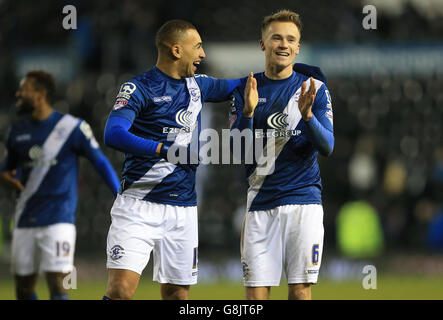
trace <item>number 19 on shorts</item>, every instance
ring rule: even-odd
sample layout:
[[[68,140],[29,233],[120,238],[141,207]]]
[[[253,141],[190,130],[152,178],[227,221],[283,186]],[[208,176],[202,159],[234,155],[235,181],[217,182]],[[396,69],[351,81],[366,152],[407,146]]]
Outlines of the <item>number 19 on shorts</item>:
[[[65,257],[69,256],[70,252],[70,243],[66,241],[60,242],[62,241],[56,241],[56,256],[59,257]]]

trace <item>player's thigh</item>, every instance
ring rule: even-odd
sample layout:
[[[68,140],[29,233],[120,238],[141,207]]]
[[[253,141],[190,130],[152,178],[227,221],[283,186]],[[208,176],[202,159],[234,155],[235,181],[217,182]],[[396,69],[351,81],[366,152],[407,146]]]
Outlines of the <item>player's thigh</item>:
[[[284,214],[287,216],[287,224],[285,228],[286,231],[284,236],[285,270],[288,282],[290,284],[316,283],[318,276],[322,258],[324,233],[323,220],[323,209],[321,205],[296,205],[292,206],[286,206]]]
[[[161,238],[163,230],[164,218],[164,214],[156,209],[155,205],[149,202],[131,197],[118,195],[111,210],[111,214],[112,222],[108,233],[107,242],[107,269],[116,269],[129,270],[141,274],[149,261],[150,255],[156,241]]]
[[[40,270],[45,272],[68,273],[72,271],[73,267],[76,237],[76,229],[74,224],[68,223],[57,223],[46,227],[42,227],[37,237],[37,244],[41,252]]]
[[[198,220],[197,207],[184,207],[165,205],[167,221],[167,228],[161,240],[156,242],[154,250],[154,271],[153,280],[162,283],[166,283],[178,285],[192,285],[197,282],[198,266]]]
[[[243,275],[244,285],[248,287],[259,287],[278,286],[280,282],[282,270],[282,254],[281,231],[281,223],[278,208],[268,210],[247,212],[243,224],[243,228],[241,238],[241,255],[243,270]]]
[[[36,235],[39,228],[15,228],[13,232],[12,244],[11,261],[11,272],[18,276],[29,276],[37,273],[35,264],[36,248]]]

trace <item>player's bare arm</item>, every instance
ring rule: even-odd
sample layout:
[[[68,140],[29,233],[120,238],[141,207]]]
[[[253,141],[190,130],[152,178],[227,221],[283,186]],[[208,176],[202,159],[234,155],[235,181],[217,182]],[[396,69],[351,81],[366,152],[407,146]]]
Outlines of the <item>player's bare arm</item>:
[[[251,72],[248,77],[245,89],[244,97],[245,99],[245,103],[243,111],[243,115],[246,117],[251,118],[253,115],[256,107],[258,103],[258,99],[257,82],[252,72]]]
[[[13,175],[17,172],[14,170],[12,171],[6,171],[1,173],[0,176],[0,180],[3,185],[10,188],[17,189],[18,191],[22,191],[24,188],[24,187],[21,182],[13,177]]]
[[[310,76],[310,86],[308,90],[306,92],[307,81],[303,82],[299,99],[298,106],[301,114],[304,121],[309,121],[312,117],[312,106],[314,102],[316,95],[316,88],[314,79]]]

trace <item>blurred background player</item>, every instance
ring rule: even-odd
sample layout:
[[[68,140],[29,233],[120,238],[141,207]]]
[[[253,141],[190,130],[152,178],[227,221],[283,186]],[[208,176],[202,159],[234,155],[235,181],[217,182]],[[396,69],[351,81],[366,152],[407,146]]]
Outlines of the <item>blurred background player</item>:
[[[68,299],[67,291],[63,286],[63,278],[72,270],[76,237],[75,216],[77,202],[78,156],[83,156],[90,160],[96,170],[101,176],[114,194],[118,192],[119,180],[108,159],[102,153],[89,125],[81,119],[55,111],[52,107],[55,84],[52,75],[43,71],[29,71],[21,81],[17,94],[17,113],[23,117],[15,122],[10,129],[6,144],[7,148],[7,155],[1,168],[0,182],[7,187],[19,191],[14,218],[15,224],[12,243],[12,271],[15,277],[16,295],[17,299],[37,299],[35,288],[39,267],[41,272],[45,272],[51,299]],[[41,255],[39,265],[35,262],[37,254]]]
[[[279,286],[283,269],[289,285],[288,299],[311,299],[311,284],[316,283],[320,266],[323,247],[323,211],[321,197],[322,186],[317,158],[318,153],[328,157],[332,152],[334,144],[331,98],[325,84],[321,81],[292,70],[295,57],[299,54],[301,30],[302,26],[298,13],[286,10],[282,10],[272,15],[265,17],[262,24],[262,39],[259,44],[265,55],[266,64],[264,73],[250,74],[245,86],[234,90],[233,114],[235,121],[230,129],[252,129],[256,140],[257,129],[263,129],[265,142],[274,143],[270,137],[275,137],[275,160],[273,170],[263,175],[258,172],[260,164],[255,160],[253,164],[246,164],[248,185],[247,206],[241,241],[241,255],[247,299],[269,299],[271,286]],[[269,150],[270,145],[266,145],[265,150]]]
[[[240,84],[240,80],[219,80],[203,75],[195,75],[198,66],[205,57],[200,36],[194,25],[182,20],[170,20],[161,26],[157,33],[156,42],[158,57],[156,65],[146,72],[124,83],[121,87],[105,128],[105,144],[126,153],[120,191],[111,210],[112,223],[109,229],[107,247],[109,276],[105,299],[132,299],[142,272],[148,263],[152,251],[154,263],[153,279],[161,284],[161,295],[163,299],[189,299],[189,286],[197,283],[198,240],[197,203],[195,188],[195,176],[198,159],[189,155],[198,153],[198,136],[201,124],[200,112],[204,101],[223,101],[228,99],[233,89]],[[176,152],[178,156],[184,156],[178,163],[173,158]]]

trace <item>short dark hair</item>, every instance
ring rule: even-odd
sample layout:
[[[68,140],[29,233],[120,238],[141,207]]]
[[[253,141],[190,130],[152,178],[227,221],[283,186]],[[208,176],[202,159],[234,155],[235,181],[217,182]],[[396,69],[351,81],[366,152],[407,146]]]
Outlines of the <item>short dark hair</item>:
[[[188,30],[191,29],[196,30],[195,26],[189,22],[182,20],[174,19],[176,20],[170,20],[165,23],[161,26],[157,32],[156,37],[156,45],[159,50],[167,48],[176,43],[181,36]]]
[[[53,103],[55,95],[55,81],[53,77],[50,73],[40,70],[31,70],[33,71],[29,71],[26,75],[27,78],[31,78],[34,80],[33,83],[35,89],[40,91],[42,90],[46,91],[46,99],[49,104]]]
[[[265,17],[263,20],[261,29],[262,33],[263,33],[270,24],[275,21],[282,22],[292,22],[297,26],[300,33],[301,35],[303,25],[302,24],[299,14],[295,12],[288,10],[284,9],[277,12],[271,15]]]

